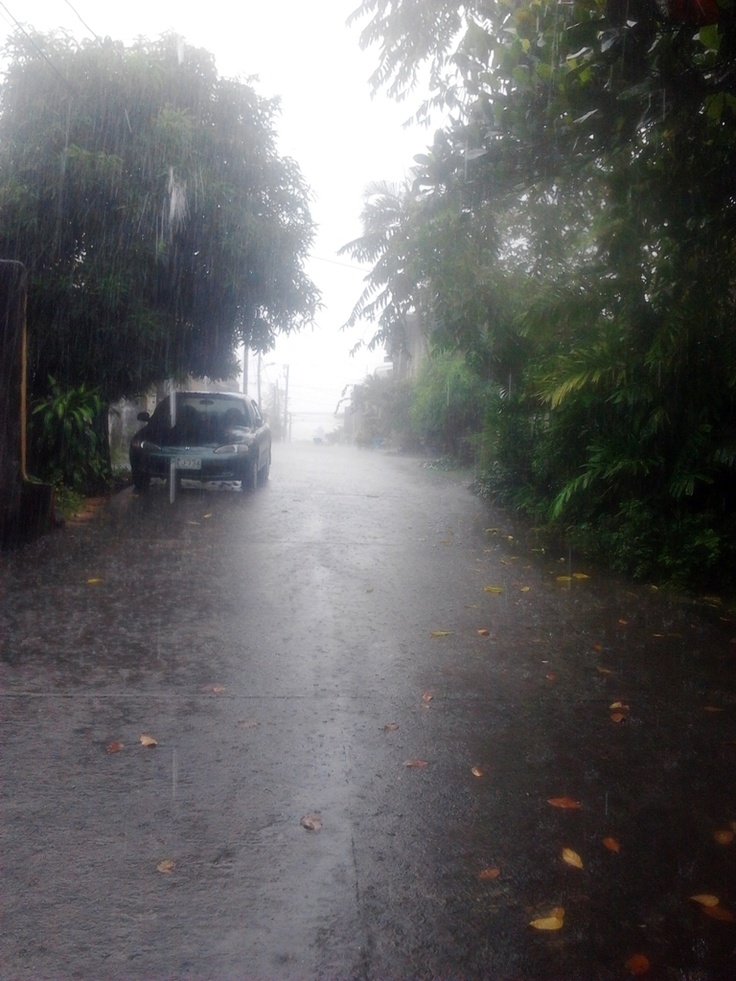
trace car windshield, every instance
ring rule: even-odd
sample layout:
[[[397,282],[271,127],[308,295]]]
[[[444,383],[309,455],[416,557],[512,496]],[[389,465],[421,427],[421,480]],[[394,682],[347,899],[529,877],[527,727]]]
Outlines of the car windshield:
[[[169,445],[185,444],[189,445],[221,442],[236,429],[251,426],[247,402],[236,397],[211,394],[176,393],[176,416],[175,427],[171,427],[171,399],[167,397],[157,405],[150,423],[152,429],[162,441]]]

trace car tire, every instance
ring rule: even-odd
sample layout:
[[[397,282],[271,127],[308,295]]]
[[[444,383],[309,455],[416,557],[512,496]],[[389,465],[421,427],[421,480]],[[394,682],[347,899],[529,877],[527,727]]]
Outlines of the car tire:
[[[263,487],[269,480],[271,460],[271,453],[269,449],[267,460],[265,464],[258,472],[258,484]]]
[[[249,465],[244,478],[241,482],[241,488],[244,493],[253,492],[258,488],[258,475],[257,462],[255,459],[252,464]]]
[[[132,477],[134,490],[138,493],[145,493],[149,488],[151,479],[148,475],[133,473]]]

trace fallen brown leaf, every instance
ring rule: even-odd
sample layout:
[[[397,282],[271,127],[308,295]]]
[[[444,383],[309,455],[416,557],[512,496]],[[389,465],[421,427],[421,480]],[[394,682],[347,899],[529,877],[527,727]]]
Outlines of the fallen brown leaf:
[[[305,814],[300,821],[300,825],[307,830],[312,831],[319,831],[322,826],[321,818],[315,814]]]
[[[610,720],[614,723],[619,724],[627,720],[627,716],[624,712],[615,712],[610,714]]]
[[[724,922],[736,923],[736,917],[731,911],[724,908],[719,905],[711,906],[704,906],[701,907],[703,913],[712,918]]]
[[[175,864],[173,860],[169,859],[165,859],[158,862],[156,867],[158,872],[164,874],[169,874],[175,869]]]
[[[477,777],[481,777],[485,775],[483,769],[478,766],[474,766],[471,769],[471,773]]]
[[[390,722],[383,727],[383,731],[396,731],[399,727],[398,723],[394,722]]]
[[[157,740],[153,737],[143,733],[140,737],[140,742],[144,747],[151,748],[156,747],[158,744]]]
[[[118,752],[124,747],[124,743],[120,741],[115,741],[107,744],[106,750],[108,754],[113,754]]]
[[[605,667],[597,666],[597,670],[600,674],[607,675],[612,675],[612,670]]]
[[[553,672],[551,672],[546,675],[546,679],[551,682],[555,682],[557,679],[557,674]]]
[[[260,722],[256,720],[239,720],[237,723],[238,727],[247,729],[259,727]]]
[[[485,628],[481,628],[477,630],[477,634],[484,637],[489,636],[490,632],[489,629]]]
[[[409,759],[404,762],[404,766],[409,768],[413,768],[422,769],[428,767],[429,763],[428,761],[420,759]]]
[[[715,841],[719,844],[724,845],[730,845],[734,840],[734,831],[729,828],[725,828],[723,829],[719,829],[715,831],[713,836]]]
[[[603,838],[603,844],[606,849],[615,853],[620,853],[620,845],[618,841],[614,838],[610,837]]]
[[[432,692],[428,691],[425,691],[422,696],[422,700],[425,702],[429,702],[433,700],[434,696]]]
[[[496,879],[500,876],[501,872],[500,868],[496,867],[489,867],[482,870],[479,874],[479,878],[483,881],[491,881]]]
[[[548,799],[548,803],[554,807],[562,809],[581,809],[582,805],[580,801],[567,797],[561,797],[557,798],[552,798]]]
[[[625,963],[626,967],[633,976],[641,976],[647,973],[650,968],[650,963],[646,955],[640,954],[634,954]]]

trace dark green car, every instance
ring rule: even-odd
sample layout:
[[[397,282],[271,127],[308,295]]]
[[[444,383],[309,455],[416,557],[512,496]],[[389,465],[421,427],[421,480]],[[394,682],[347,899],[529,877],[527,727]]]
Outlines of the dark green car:
[[[161,401],[151,416],[146,412],[138,413],[138,420],[147,423],[132,439],[130,447],[130,461],[134,487],[139,492],[146,490],[152,478],[202,481],[239,481],[244,490],[255,489],[268,479],[271,460],[271,432],[254,401],[239,393],[175,392]]]

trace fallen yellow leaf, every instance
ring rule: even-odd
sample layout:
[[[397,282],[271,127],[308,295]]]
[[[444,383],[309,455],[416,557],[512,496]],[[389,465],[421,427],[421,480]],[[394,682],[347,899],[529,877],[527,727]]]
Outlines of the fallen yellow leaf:
[[[451,631],[441,630],[430,631],[430,635],[433,637],[445,637],[451,635]]]
[[[577,572],[579,573],[573,573],[573,578],[574,578],[581,581],[586,580],[590,578],[588,574],[581,573]]]
[[[607,675],[612,675],[613,672],[609,669],[605,667],[597,666],[597,670],[600,674]]]
[[[494,594],[499,594],[503,593],[503,587],[493,586],[488,585],[484,587],[484,591]]]
[[[531,921],[530,926],[537,930],[548,931],[560,930],[564,924],[564,909],[560,908],[555,908],[549,916],[538,918]]]
[[[582,870],[584,866],[580,855],[572,849],[565,847],[562,851],[562,858],[565,863],[575,868]]]
[[[158,746],[157,740],[153,737],[143,733],[140,737],[140,743],[145,747],[152,748]]]
[[[689,897],[692,901],[697,903],[702,906],[707,907],[717,907],[720,903],[719,898],[711,894],[698,894]]]
[[[156,867],[158,872],[164,874],[170,874],[175,867],[174,861],[170,859],[166,859],[158,862]]]
[[[621,701],[616,701],[609,706],[609,710],[622,710],[627,711],[629,710],[629,706],[625,704]]]
[[[95,585],[103,582],[104,580],[101,578],[99,578],[94,577],[87,580],[87,584],[91,585]]]
[[[558,583],[568,583],[572,581],[572,577],[568,575],[560,575],[555,578]]]
[[[527,585],[525,585],[520,587],[520,591],[524,593],[526,593],[530,591],[531,587]]]

